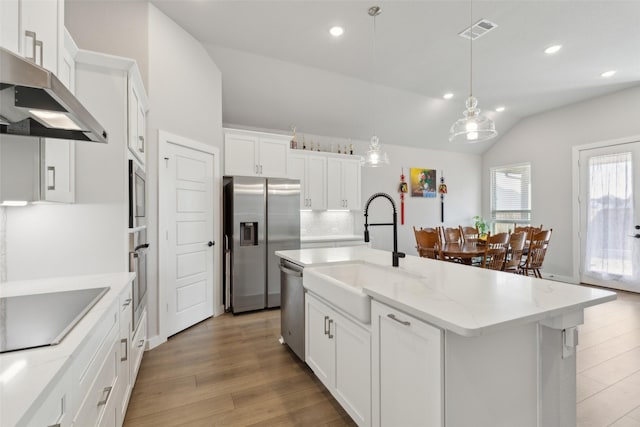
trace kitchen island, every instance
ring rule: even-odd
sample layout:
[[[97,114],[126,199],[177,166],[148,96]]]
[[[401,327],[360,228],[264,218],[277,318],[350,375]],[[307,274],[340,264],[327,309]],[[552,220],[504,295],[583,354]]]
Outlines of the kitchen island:
[[[391,268],[391,253],[363,247],[277,251],[278,256],[303,267],[303,285],[306,289],[306,362],[359,425],[391,426],[398,425],[467,426],[575,426],[577,326],[583,323],[584,308],[616,299],[614,292],[409,256],[400,262],[400,268]],[[365,296],[370,299],[370,323],[362,313],[350,313],[348,292],[359,298]],[[343,294],[325,292],[341,280],[353,286]]]

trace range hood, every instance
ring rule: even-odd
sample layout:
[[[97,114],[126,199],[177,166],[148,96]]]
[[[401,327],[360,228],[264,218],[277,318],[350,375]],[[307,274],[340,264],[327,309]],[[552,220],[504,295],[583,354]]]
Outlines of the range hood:
[[[92,142],[107,143],[107,132],[77,99],[53,73],[6,49],[0,47],[0,134],[7,134],[23,136],[66,139]]]

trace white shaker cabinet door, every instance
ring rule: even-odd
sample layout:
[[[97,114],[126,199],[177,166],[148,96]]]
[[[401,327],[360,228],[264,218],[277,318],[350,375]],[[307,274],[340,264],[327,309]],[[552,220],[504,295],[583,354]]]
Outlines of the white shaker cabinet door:
[[[372,370],[373,412],[373,426],[408,426],[441,427],[443,423],[443,334],[441,330],[399,311],[374,301],[372,305],[373,366]]]
[[[335,343],[334,336],[335,328],[331,310],[307,293],[305,294],[306,316],[305,329],[306,327],[306,339],[305,343],[306,347],[306,361],[316,375],[329,390],[333,389],[335,382]]]
[[[309,156],[307,163],[306,172],[308,195],[310,202],[309,208],[313,210],[322,210],[327,209],[327,161],[326,157],[313,156]]]
[[[266,177],[285,178],[287,177],[287,159],[289,142],[288,139],[279,139],[263,137],[260,140],[260,161],[258,167],[259,175]]]
[[[58,58],[58,54],[62,40],[61,15],[63,12],[63,6],[56,0],[20,0],[21,34],[20,32],[21,48],[21,52],[24,57],[32,60],[37,64],[57,74]]]
[[[291,179],[296,179],[300,181],[300,187],[301,191],[300,198],[300,209],[308,209],[308,196],[306,176],[306,156],[303,156],[295,154],[291,154],[289,161],[288,172],[288,177]]]
[[[257,176],[259,171],[258,165],[259,147],[259,138],[255,136],[240,134],[228,134],[225,135],[225,175]]]

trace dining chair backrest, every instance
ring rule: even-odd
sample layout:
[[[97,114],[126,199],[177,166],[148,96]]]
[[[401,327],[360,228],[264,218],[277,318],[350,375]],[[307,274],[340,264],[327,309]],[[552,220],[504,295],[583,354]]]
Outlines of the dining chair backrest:
[[[504,271],[517,272],[522,261],[522,257],[524,250],[526,241],[527,233],[523,231],[516,233],[512,233],[509,238],[509,247],[508,251],[509,255],[504,267]]]
[[[477,242],[480,236],[479,230],[477,228],[468,226],[459,226],[460,231],[462,238],[464,242]]]
[[[442,239],[444,243],[460,243],[462,240],[461,236],[461,232],[459,228],[444,228],[443,226],[442,231]]]
[[[552,229],[547,230],[543,230],[536,233],[531,236],[527,257],[520,270],[522,274],[527,275],[531,272],[533,273],[535,277],[542,278],[540,271],[542,267],[550,239],[552,233]]]
[[[487,238],[485,251],[481,266],[483,268],[495,270],[502,270],[505,262],[509,240],[509,233],[499,233],[494,235],[489,235]]]
[[[426,229],[417,229],[413,226],[416,240],[416,248],[420,257],[435,259],[439,259],[439,234],[437,230],[429,231]]]

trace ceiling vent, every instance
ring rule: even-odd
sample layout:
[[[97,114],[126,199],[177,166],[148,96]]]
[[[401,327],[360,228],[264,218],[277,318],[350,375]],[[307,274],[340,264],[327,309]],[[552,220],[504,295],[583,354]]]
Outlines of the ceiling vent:
[[[497,27],[498,25],[492,22],[485,19],[481,19],[472,26],[465,29],[458,34],[463,38],[475,40],[486,34]]]

